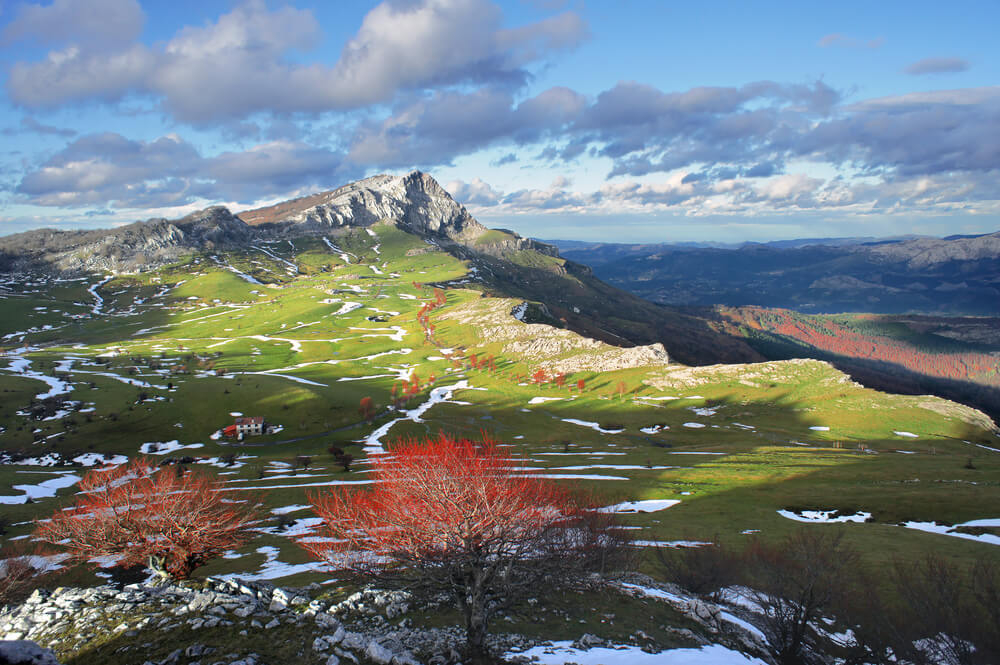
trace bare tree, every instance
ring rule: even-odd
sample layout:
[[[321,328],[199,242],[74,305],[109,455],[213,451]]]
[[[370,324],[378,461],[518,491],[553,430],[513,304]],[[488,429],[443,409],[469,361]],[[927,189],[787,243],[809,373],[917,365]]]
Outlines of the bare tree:
[[[821,618],[823,611],[836,607],[840,594],[847,592],[842,582],[845,573],[856,566],[857,556],[842,545],[842,532],[835,535],[803,527],[783,541],[771,546],[755,539],[744,555],[744,572],[747,577],[749,598],[759,607],[760,612],[755,622],[764,634],[771,654],[779,665],[807,665],[817,661],[817,637],[810,624]]]

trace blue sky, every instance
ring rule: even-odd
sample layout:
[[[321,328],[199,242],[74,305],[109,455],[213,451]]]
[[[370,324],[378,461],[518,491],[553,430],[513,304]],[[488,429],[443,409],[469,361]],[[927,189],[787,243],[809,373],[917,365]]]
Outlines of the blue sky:
[[[387,0],[379,2],[50,0],[0,3],[0,235],[44,226],[64,229],[103,227],[151,217],[176,217],[217,202],[239,210],[328,189],[376,173],[427,170],[483,222],[536,237],[638,242],[762,240],[797,237],[983,233],[1000,229],[1000,49],[993,33],[1000,20],[997,2],[593,2],[550,0]]]

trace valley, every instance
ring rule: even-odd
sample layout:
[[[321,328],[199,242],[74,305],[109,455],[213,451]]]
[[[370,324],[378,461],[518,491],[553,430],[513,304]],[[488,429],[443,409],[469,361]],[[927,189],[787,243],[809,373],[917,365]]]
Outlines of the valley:
[[[286,227],[248,242],[187,251],[132,273],[69,274],[38,268],[6,273],[1,286],[0,486],[5,546],[31,539],[34,523],[67,502],[87,467],[142,457],[208,471],[225,482],[225,491],[256,493],[268,512],[249,544],[205,565],[199,576],[341,589],[341,583],[295,543],[315,533],[320,521],[309,512],[310,493],[369,483],[370,460],[405,438],[448,434],[476,439],[486,433],[526,461],[528,472],[591,492],[606,506],[622,506],[621,519],[636,541],[638,571],[662,578],[654,549],[713,542],[738,551],[754,539],[777,543],[802,526],[842,533],[868,571],[882,571],[890,560],[916,561],[932,551],[963,563],[995,555],[1000,538],[1000,436],[984,413],[938,397],[889,394],[863,387],[825,361],[802,359],[765,361],[759,338],[737,336],[726,326],[768,333],[767,311],[719,310],[720,326],[685,320],[678,325],[652,305],[616,292],[554,254],[504,232],[491,231],[467,243],[388,219],[326,226],[321,233]],[[593,615],[570,628],[545,626],[547,639],[576,638],[583,630],[625,638]],[[236,418],[260,416],[269,432],[237,440],[222,433]],[[720,341],[719,358],[738,362],[697,366],[680,363],[693,337],[704,355]],[[72,568],[58,584],[95,584],[118,574],[109,569]],[[511,627],[531,635],[538,628],[512,620]],[[336,448],[354,458],[343,466]],[[668,633],[656,633],[661,644],[672,644]]]

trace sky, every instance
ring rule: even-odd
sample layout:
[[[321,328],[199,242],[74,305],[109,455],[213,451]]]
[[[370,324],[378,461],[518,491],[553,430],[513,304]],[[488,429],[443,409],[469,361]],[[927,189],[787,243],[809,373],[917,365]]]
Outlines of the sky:
[[[977,234],[1000,228],[1000,2],[787,2],[624,0],[405,0],[320,2],[168,0],[1,0],[0,13],[0,236],[37,228],[102,228],[154,217],[176,218],[216,203],[240,211],[321,191],[378,173],[428,172],[483,223],[538,238],[616,242],[739,241],[818,237]]]

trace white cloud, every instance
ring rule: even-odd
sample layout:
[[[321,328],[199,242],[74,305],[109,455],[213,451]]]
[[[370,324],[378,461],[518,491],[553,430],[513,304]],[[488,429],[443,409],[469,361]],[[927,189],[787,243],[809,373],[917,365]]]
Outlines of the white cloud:
[[[18,9],[14,18],[6,27],[0,37],[0,44],[6,45],[23,41],[34,41],[44,44],[66,43],[85,46],[90,49],[101,51],[129,44],[139,37],[146,17],[137,0],[55,0],[49,5],[22,4]]]
[[[14,62],[6,88],[14,102],[30,108],[49,108],[83,100],[116,101],[130,94],[150,95],[179,120],[196,125],[223,122],[261,112],[290,113],[352,109],[391,101],[400,91],[430,89],[459,84],[521,86],[531,77],[527,67],[556,51],[574,47],[586,37],[586,24],[572,11],[513,29],[503,29],[500,9],[488,0],[385,0],[369,12],[334,64],[318,62],[299,64],[286,56],[318,43],[323,35],[311,11],[285,7],[269,10],[262,0],[250,0],[206,26],[183,28],[163,45],[146,46],[135,41],[137,31],[122,26],[123,39],[99,40],[88,23],[74,24],[71,9],[78,12],[82,4],[61,0],[59,13],[33,5],[24,15],[45,15],[26,27],[11,26],[13,40],[39,31],[44,23],[59,23],[50,41],[69,45],[52,51],[42,62]],[[127,0],[99,0],[105,3],[123,3]]]

